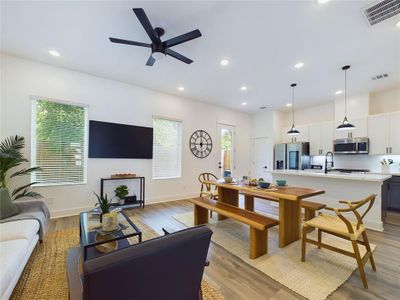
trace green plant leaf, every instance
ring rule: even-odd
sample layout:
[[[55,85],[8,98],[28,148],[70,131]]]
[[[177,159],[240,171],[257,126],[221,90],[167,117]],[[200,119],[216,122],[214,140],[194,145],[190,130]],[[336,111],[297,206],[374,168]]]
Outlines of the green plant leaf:
[[[37,184],[37,182],[32,182],[30,183],[15,189],[14,190],[12,193],[12,196],[16,195],[16,194],[25,189],[26,189],[31,186],[35,184]]]
[[[19,194],[14,197],[14,200],[24,197],[41,198],[42,196],[42,195],[36,192],[30,191],[27,190],[29,189],[25,189],[22,193]]]
[[[39,167],[31,167],[33,168],[23,169],[12,174],[10,177],[11,178],[18,176],[27,175],[31,173],[36,171],[40,171],[42,169]]]

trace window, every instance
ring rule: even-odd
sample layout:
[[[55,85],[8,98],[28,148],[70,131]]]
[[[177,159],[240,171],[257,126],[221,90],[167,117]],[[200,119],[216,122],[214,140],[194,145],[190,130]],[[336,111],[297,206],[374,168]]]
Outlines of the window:
[[[42,99],[34,99],[32,103],[32,127],[31,152],[33,166],[39,166],[42,170],[32,174],[31,182],[38,182],[38,186],[55,185],[78,184],[86,183],[87,169],[87,107],[69,104]]]
[[[181,176],[181,167],[182,145],[182,122],[158,117],[153,117],[153,179],[177,178]]]

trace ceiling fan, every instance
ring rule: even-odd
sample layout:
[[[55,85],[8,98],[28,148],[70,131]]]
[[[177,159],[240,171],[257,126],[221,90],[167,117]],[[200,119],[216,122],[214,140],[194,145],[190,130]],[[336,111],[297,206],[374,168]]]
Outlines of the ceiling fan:
[[[151,66],[155,63],[156,59],[160,59],[166,55],[171,56],[187,64],[191,64],[194,61],[170,49],[172,47],[183,43],[202,36],[201,32],[197,29],[192,31],[170,39],[162,42],[160,38],[164,35],[165,31],[164,29],[159,27],[153,28],[146,14],[142,8],[134,8],[133,10],[152,42],[151,44],[115,38],[109,37],[110,41],[114,43],[124,44],[137,46],[151,48],[152,53],[146,63],[147,66]]]

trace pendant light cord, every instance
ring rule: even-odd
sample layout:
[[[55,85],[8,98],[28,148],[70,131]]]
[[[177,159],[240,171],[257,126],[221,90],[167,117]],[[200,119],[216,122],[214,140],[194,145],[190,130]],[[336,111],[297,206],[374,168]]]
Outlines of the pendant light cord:
[[[294,104],[294,100],[295,90],[294,92],[295,87],[293,85],[292,98],[292,126],[294,126],[294,112],[295,108]]]
[[[345,76],[344,91],[345,109],[345,118],[347,118],[347,69],[345,69]]]

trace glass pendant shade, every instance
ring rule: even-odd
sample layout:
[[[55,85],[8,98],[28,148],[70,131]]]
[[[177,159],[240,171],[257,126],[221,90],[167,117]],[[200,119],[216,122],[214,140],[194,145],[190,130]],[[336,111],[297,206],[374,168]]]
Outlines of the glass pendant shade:
[[[345,72],[345,81],[344,98],[345,112],[345,116],[343,122],[335,129],[341,131],[347,130],[351,130],[355,129],[355,126],[348,121],[347,116],[347,99],[346,95],[347,89],[347,70],[351,67],[348,65],[344,66],[342,68]]]
[[[300,133],[300,131],[296,129],[295,125],[294,124],[294,108],[294,89],[297,85],[296,83],[292,83],[291,86],[293,90],[292,99],[292,125],[291,129],[287,132],[287,135],[293,136],[301,134]]]

